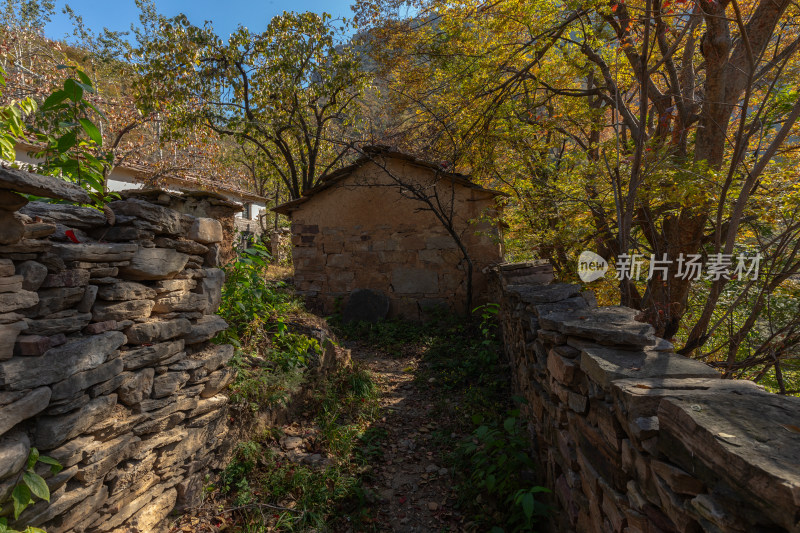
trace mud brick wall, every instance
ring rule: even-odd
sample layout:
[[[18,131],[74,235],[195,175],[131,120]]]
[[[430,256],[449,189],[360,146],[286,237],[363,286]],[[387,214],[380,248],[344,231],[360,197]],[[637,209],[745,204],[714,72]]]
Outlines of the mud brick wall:
[[[636,321],[634,310],[621,307],[597,308],[591,295],[580,293],[578,286],[563,284],[536,284],[524,270],[497,271],[493,282],[496,299],[501,305],[500,317],[506,354],[512,364],[516,391],[528,401],[523,410],[540,468],[541,482],[550,488],[558,505],[551,526],[552,531],[651,533],[800,532],[800,399],[770,394],[752,382],[721,380],[718,373],[703,363],[675,354],[671,344],[655,338],[651,326]]]
[[[365,164],[288,211],[280,209],[291,216],[292,247],[295,286],[311,305],[329,313],[335,311],[337,301],[344,302],[357,288],[382,292],[390,301],[389,316],[415,320],[423,318],[426,308],[447,308],[466,314],[467,269],[458,245],[438,219],[417,200],[410,199],[394,187],[383,169],[371,164]],[[502,261],[498,228],[482,217],[488,212],[496,213],[496,196],[492,191],[441,181],[439,194],[447,197],[445,204],[453,210],[453,225],[473,262],[473,305],[487,302],[488,288],[485,269]],[[388,159],[386,164],[393,174],[424,188],[436,182],[436,175],[429,169],[399,159]]]
[[[225,363],[234,353],[230,345],[214,345],[208,341],[228,325],[214,313],[218,310],[224,274],[219,268],[223,228],[216,219],[183,214],[158,203],[197,203],[198,199],[156,194],[151,201],[133,197],[109,203],[106,212],[76,205],[90,201],[82,190],[55,179],[0,168],[0,493],[0,503],[7,500],[24,467],[31,446],[58,460],[65,468],[54,476],[41,467],[52,494],[50,503],[40,501],[29,507],[12,525],[44,527],[50,533],[75,532],[139,532],[162,531],[168,512],[196,504],[202,494],[202,481],[209,469],[218,466],[217,451],[227,435],[227,397],[221,392],[234,376]],[[71,201],[58,204],[28,201],[19,192]],[[0,512],[9,517],[12,505],[7,501]]]

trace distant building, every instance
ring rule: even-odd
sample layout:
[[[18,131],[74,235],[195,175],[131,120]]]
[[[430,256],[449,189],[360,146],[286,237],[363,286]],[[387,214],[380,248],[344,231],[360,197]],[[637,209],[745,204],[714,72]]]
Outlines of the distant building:
[[[483,188],[462,175],[448,172],[437,166],[400,153],[380,148],[368,148],[370,156],[363,157],[351,165],[323,177],[320,185],[306,192],[304,196],[272,209],[291,218],[295,285],[311,304],[325,312],[334,312],[338,302],[346,303],[349,295],[358,289],[368,289],[382,293],[389,299],[389,315],[419,320],[428,307],[446,307],[461,313],[465,313],[467,269],[458,245],[435,215],[420,202],[403,193],[397,182],[413,184],[431,192],[436,185],[445,209],[453,208],[454,227],[473,262],[473,305],[485,303],[488,296],[487,278],[483,271],[487,266],[501,262],[502,256],[498,227],[482,215],[497,214],[499,192]]]

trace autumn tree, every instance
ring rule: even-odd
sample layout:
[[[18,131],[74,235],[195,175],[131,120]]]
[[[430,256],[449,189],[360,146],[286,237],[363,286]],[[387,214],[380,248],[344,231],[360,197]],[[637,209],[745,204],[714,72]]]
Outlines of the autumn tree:
[[[139,97],[147,108],[164,112],[172,132],[197,124],[251,146],[272,174],[276,175],[294,198],[316,185],[318,178],[340,165],[350,153],[356,102],[367,82],[367,76],[360,68],[358,58],[349,47],[338,44],[329,14],[286,13],[272,19],[265,32],[255,34],[242,26],[224,42],[208,23],[202,27],[192,25],[184,15],[162,20],[156,37],[140,51],[139,68],[143,76]]]
[[[513,193],[521,221],[542,234],[558,235],[550,249],[539,248],[565,271],[574,252],[590,244],[609,259],[632,253],[672,258],[668,272],[643,283],[621,280],[621,302],[640,309],[660,335],[684,343],[682,351],[710,359],[730,373],[741,371],[743,359],[778,371],[781,359],[791,357],[797,345],[797,320],[785,308],[779,317],[766,311],[797,288],[791,278],[797,271],[797,190],[787,171],[796,164],[796,123],[800,110],[796,90],[798,49],[797,6],[785,1],[722,2],[653,0],[567,4],[556,2],[472,2],[363,0],[356,7],[357,18],[387,45],[378,55],[398,102],[416,118],[403,126],[410,131],[436,130],[432,138],[462,169],[475,170]],[[721,278],[696,280],[678,276],[678,257],[699,254],[706,258],[762,253],[766,268],[753,284]],[[402,8],[411,6],[412,17],[404,16]]]

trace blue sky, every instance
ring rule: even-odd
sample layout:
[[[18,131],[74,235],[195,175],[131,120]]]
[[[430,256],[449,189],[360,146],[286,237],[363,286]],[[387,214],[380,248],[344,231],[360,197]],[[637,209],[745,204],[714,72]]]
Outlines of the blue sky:
[[[193,23],[199,25],[207,20],[211,20],[218,35],[227,37],[240,23],[253,31],[262,31],[272,17],[285,11],[302,11],[329,12],[336,18],[353,16],[350,8],[351,0],[198,0],[191,1],[180,0],[157,0],[156,5],[162,14],[169,16],[185,13]],[[86,25],[96,32],[105,27],[118,31],[128,30],[132,22],[138,21],[138,10],[133,0],[57,0],[57,12],[46,28],[46,36],[55,39],[62,39],[68,33],[71,38],[72,26],[67,16],[61,13],[65,4],[69,4],[76,13],[82,16]]]

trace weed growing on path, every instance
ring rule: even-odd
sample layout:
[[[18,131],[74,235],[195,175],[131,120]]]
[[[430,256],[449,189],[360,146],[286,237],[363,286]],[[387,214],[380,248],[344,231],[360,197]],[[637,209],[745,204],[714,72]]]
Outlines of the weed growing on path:
[[[514,532],[535,531],[536,523],[548,512],[541,500],[542,493],[547,490],[535,484],[535,466],[529,454],[530,445],[511,396],[510,369],[504,359],[496,334],[497,305],[489,304],[478,309],[479,320],[469,321],[459,317],[443,315],[423,324],[398,321],[388,321],[375,324],[335,324],[338,335],[365,348],[391,353],[415,351],[419,361],[404,370],[415,373],[415,386],[425,391],[432,402],[431,418],[439,426],[431,432],[430,443],[440,454],[437,462],[449,465],[457,484],[459,510],[465,515],[464,528],[470,531]]]

